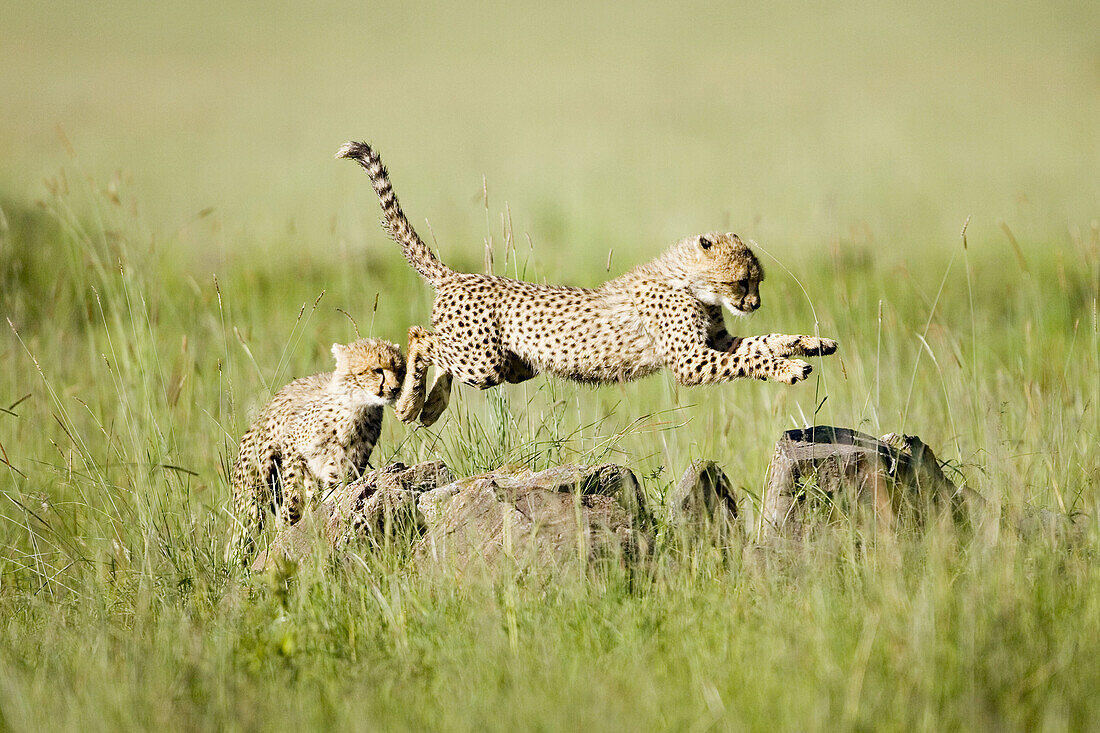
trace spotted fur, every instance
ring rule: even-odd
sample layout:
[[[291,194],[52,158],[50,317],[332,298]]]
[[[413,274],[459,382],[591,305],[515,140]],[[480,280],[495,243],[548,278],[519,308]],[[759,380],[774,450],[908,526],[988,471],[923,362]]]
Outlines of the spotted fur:
[[[295,380],[280,390],[265,407],[241,440],[238,458],[233,466],[231,480],[239,526],[235,547],[247,550],[264,526],[269,515],[274,514],[286,523],[298,522],[304,509],[327,489],[358,476],[369,466],[368,460],[380,434],[384,406],[393,404],[399,393],[405,370],[405,359],[398,346],[378,339],[361,339],[348,345],[332,344],[337,369]]]
[[[765,271],[750,248],[734,233],[710,233],[684,239],[656,259],[594,289],[536,284],[498,276],[456,272],[445,266],[416,234],[401,209],[379,156],[364,142],[347,142],[336,155],[362,164],[380,200],[385,228],[402,247],[405,257],[437,291],[431,319],[434,331],[414,326],[409,332],[406,377],[394,411],[401,420],[432,424],[446,407],[452,377],[482,390],[504,382],[519,383],[543,372],[585,383],[604,383],[634,380],[668,367],[681,385],[699,385],[741,378],[770,379],[790,384],[805,379],[812,370],[810,363],[789,357],[832,354],[838,346],[833,340],[808,336],[777,334],[740,338],[727,333],[721,309],[747,314],[760,307],[759,286]],[[426,370],[433,363],[439,376],[425,397]]]

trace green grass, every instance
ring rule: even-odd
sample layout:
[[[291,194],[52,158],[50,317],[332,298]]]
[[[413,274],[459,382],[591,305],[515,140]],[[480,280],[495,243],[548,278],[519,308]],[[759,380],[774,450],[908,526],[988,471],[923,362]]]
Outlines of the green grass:
[[[680,4],[649,10],[509,5],[460,11],[440,2],[405,11],[327,3],[255,13],[248,5],[192,3],[173,9],[113,4],[28,3],[5,11],[0,43],[0,297],[0,417],[0,730],[166,728],[547,729],[1090,729],[1100,717],[1100,316],[1100,54],[1095,3],[885,6],[833,5],[817,14],[784,2],[749,12]],[[684,390],[665,376],[598,390],[542,378],[485,393],[459,386],[447,416],[432,430],[413,431],[388,418],[376,459],[443,459],[460,475],[507,463],[620,462],[635,469],[655,503],[694,458],[718,459],[750,505],[756,502],[778,432],[810,421],[920,435],[967,485],[994,502],[1076,515],[1081,532],[1074,539],[933,525],[888,541],[857,525],[820,528],[802,550],[749,556],[715,538],[668,538],[650,559],[627,568],[462,579],[412,568],[401,549],[356,549],[363,563],[302,565],[291,581],[247,575],[221,561],[230,524],[225,466],[256,408],[290,378],[329,368],[328,345],[363,333],[396,340],[429,317],[430,294],[381,233],[366,176],[331,153],[347,138],[369,138],[383,153],[413,222],[429,219],[448,264],[482,270],[488,242],[497,272],[588,286],[642,261],[685,234],[727,227],[758,240],[768,272],[761,313],[735,326],[747,332],[821,332],[842,345],[803,386],[745,383]]]

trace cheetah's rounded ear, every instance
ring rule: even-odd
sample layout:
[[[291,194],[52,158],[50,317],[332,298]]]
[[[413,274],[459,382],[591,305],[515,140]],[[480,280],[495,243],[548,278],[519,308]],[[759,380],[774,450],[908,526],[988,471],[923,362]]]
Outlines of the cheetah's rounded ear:
[[[702,249],[706,250],[710,249],[713,244],[712,240],[706,235],[701,235],[699,238],[699,243]]]

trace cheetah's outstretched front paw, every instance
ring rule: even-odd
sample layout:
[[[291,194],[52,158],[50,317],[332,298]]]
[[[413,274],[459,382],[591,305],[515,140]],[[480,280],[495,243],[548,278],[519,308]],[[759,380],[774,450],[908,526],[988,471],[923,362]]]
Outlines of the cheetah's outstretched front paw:
[[[836,352],[838,345],[836,341],[831,339],[807,336],[800,336],[796,349],[792,351],[792,355],[805,356],[821,356],[830,355]]]
[[[835,353],[838,345],[835,340],[804,335],[785,335],[776,334],[765,337],[765,343],[768,349],[777,356],[783,357],[798,356],[823,356]]]
[[[778,381],[788,384],[794,384],[807,378],[812,371],[812,365],[805,361],[798,359],[789,360],[783,359],[777,365],[777,370],[773,378]]]

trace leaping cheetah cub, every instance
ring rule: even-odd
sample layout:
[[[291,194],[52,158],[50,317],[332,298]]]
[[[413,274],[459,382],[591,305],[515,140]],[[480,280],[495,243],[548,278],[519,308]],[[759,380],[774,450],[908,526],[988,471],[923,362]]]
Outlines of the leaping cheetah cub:
[[[356,160],[368,173],[381,204],[384,228],[402,247],[405,258],[437,291],[432,313],[433,333],[419,327],[410,328],[406,377],[394,410],[401,421],[431,425],[446,407],[452,376],[482,390],[504,382],[519,383],[541,372],[586,383],[606,383],[637,379],[667,366],[681,385],[697,385],[743,378],[771,379],[791,384],[806,378],[812,370],[810,363],[788,357],[832,354],[838,346],[834,340],[800,335],[773,334],[743,338],[729,335],[723,322],[722,306],[735,313],[750,313],[760,307],[759,284],[765,274],[754,253],[733,233],[710,233],[684,239],[656,259],[594,289],[535,284],[497,276],[456,272],[443,264],[422,241],[403,213],[379,156],[364,142],[347,142],[335,156]],[[437,376],[425,403],[425,374],[429,364],[436,364]]]
[[[391,405],[398,396],[405,373],[405,359],[397,345],[377,339],[361,339],[348,345],[332,344],[336,370],[297,379],[281,389],[266,406],[243,437],[231,477],[238,528],[232,548],[247,552],[254,538],[263,528],[266,516],[274,511],[287,523],[297,522],[306,506],[332,486],[357,477],[368,467],[368,460],[380,434],[384,405]]]

